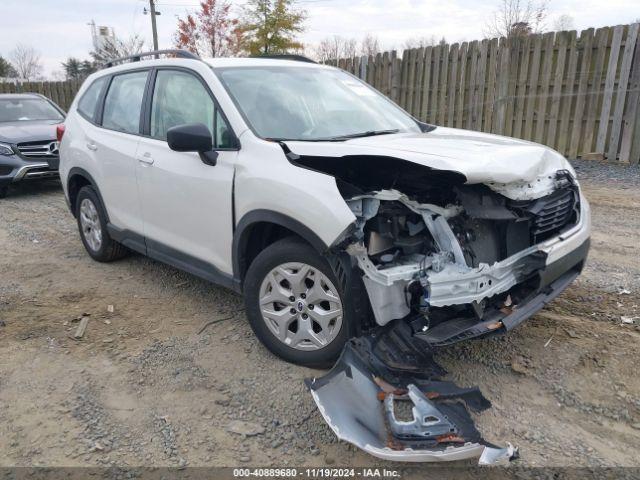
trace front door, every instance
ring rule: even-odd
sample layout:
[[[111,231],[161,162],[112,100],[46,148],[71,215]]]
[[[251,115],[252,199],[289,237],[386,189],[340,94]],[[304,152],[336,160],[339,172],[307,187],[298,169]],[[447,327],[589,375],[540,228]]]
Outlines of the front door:
[[[187,262],[192,266],[203,268],[203,262],[225,273],[232,273],[231,253],[232,247],[232,193],[235,162],[238,154],[234,147],[228,125],[217,107],[209,90],[198,76],[185,70],[159,69],[156,74],[151,101],[148,135],[140,139],[137,155],[137,175],[143,214],[144,231],[150,255],[162,258],[168,256],[175,260]],[[202,123],[208,126],[214,138],[214,148],[218,151],[217,164],[213,166],[203,163],[198,153],[188,152],[176,152],[169,149],[166,140],[167,130],[174,126],[188,123]]]

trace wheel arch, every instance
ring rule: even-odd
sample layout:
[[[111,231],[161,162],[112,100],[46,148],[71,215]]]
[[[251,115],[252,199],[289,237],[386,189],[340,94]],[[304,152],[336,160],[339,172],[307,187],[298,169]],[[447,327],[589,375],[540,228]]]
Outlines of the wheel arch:
[[[108,222],[109,220],[108,212],[106,206],[96,182],[92,176],[85,170],[79,167],[72,167],[69,172],[67,182],[67,191],[69,207],[75,218],[76,214],[76,204],[77,196],[81,188],[88,185],[93,187],[101,203]]]
[[[276,241],[289,236],[296,236],[310,245],[321,254],[325,253],[330,247],[308,227],[299,221],[279,212],[268,210],[254,210],[244,215],[237,224],[234,234],[232,248],[232,257],[234,277],[243,282],[247,271],[254,258],[265,248]]]

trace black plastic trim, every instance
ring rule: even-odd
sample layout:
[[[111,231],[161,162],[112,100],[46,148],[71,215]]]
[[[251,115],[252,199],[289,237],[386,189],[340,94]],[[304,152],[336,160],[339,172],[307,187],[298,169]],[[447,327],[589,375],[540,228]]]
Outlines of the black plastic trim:
[[[156,241],[148,239],[143,236],[129,230],[119,228],[110,223],[108,225],[109,235],[116,241],[137,252],[156,260],[169,265],[205,280],[240,293],[240,282],[231,275],[222,272],[216,267],[206,262],[191,256],[173,248]]]
[[[191,256],[155,241],[146,238],[147,255],[152,258],[173,266],[179,269],[203,279],[232,290],[236,292],[240,292],[240,282],[233,276],[222,272],[214,266],[206,262]]]
[[[233,266],[234,277],[243,280],[242,276],[242,272],[246,271],[244,263],[244,255],[248,243],[250,239],[250,229],[253,225],[261,223],[272,223],[287,228],[301,237],[320,253],[324,253],[330,248],[312,230],[297,220],[281,213],[269,210],[260,209],[254,210],[244,215],[237,224],[234,235],[232,248]]]
[[[144,236],[141,235],[126,229],[121,229],[110,223],[107,223],[107,229],[109,234],[113,240],[135,251],[144,255],[147,255],[147,249]]]
[[[72,167],[69,172],[67,178],[67,192],[68,190],[69,184],[72,178],[77,175],[84,177],[89,182],[96,192],[101,203],[105,214],[107,223],[109,222],[109,217],[106,205],[102,197],[96,181],[94,179],[87,171],[79,167]],[[75,210],[75,205],[71,205],[67,198],[67,203],[72,214],[75,218],[76,213]]]
[[[165,49],[163,50],[158,50],[143,52],[133,55],[116,58],[108,61],[103,64],[102,68],[109,68],[118,64],[122,64],[128,62],[138,62],[142,60],[142,57],[148,57],[153,56],[156,60],[159,55],[173,55],[177,58],[190,59],[201,61],[201,58],[196,54],[190,51],[183,49]]]

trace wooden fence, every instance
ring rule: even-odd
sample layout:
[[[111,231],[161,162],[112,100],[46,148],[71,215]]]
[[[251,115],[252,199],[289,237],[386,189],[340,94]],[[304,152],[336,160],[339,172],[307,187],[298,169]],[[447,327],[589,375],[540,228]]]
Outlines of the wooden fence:
[[[625,163],[637,164],[640,160],[640,24],[635,24],[584,30],[578,36],[575,31],[540,34],[509,40],[503,38],[441,45],[403,51],[402,58],[394,50],[373,56],[343,59],[333,63],[363,79],[421,120],[441,125],[507,135],[546,144],[570,158],[584,157],[589,154]],[[51,82],[0,83],[0,93],[33,92],[44,94],[66,110],[80,86],[80,81]]]
[[[82,82],[80,81],[62,81],[50,82],[32,82],[0,83],[0,94],[5,93],[38,93],[44,95],[49,98],[66,111],[70,106]]]
[[[578,36],[576,32],[554,32],[509,40],[503,38],[434,46],[404,51],[401,59],[394,50],[373,56],[339,60],[331,62],[363,79],[421,120],[440,125],[495,133],[534,141],[548,145],[570,158],[584,157],[587,153],[613,161],[636,164],[640,161],[640,24],[635,24],[584,30]]]

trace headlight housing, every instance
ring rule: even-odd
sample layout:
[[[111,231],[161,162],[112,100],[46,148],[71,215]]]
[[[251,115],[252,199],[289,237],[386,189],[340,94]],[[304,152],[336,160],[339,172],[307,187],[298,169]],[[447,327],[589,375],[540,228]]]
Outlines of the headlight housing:
[[[13,150],[10,145],[4,143],[0,143],[0,156],[9,156],[14,155],[15,152]]]

